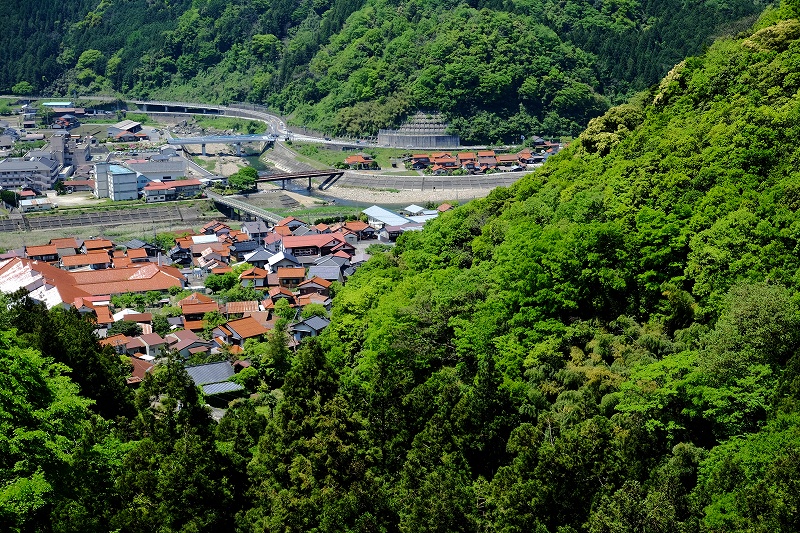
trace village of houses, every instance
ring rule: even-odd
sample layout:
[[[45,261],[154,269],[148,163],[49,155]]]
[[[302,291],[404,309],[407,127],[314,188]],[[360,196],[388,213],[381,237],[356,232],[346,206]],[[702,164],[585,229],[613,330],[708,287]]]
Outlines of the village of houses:
[[[188,161],[173,147],[165,145],[156,150],[145,151],[138,148],[134,153],[114,152],[115,142],[129,143],[152,140],[139,121],[123,120],[106,128],[109,145],[92,136],[81,137],[70,133],[70,127],[58,128],[47,140],[47,144],[41,148],[28,150],[24,157],[7,157],[8,151],[17,143],[44,141],[44,134],[17,130],[5,124],[0,139],[0,189],[16,191],[20,197],[19,208],[22,213],[50,210],[57,206],[45,193],[55,188],[57,182],[63,183],[66,192],[91,192],[95,198],[121,201],[142,199],[149,203],[197,197],[211,181],[189,178]],[[53,107],[53,113],[60,117],[61,112],[80,113],[74,108]]]
[[[178,354],[187,361],[216,361],[186,368],[207,397],[230,398],[243,393],[243,387],[229,378],[249,366],[244,349],[245,341],[263,339],[276,326],[275,304],[295,310],[288,330],[289,348],[294,348],[306,338],[316,336],[330,323],[326,316],[302,317],[303,308],[314,303],[330,312],[332,284],[343,284],[369,257],[364,251],[370,243],[392,243],[406,231],[419,231],[428,220],[453,207],[445,203],[433,210],[411,204],[398,213],[374,205],[363,210],[361,220],[312,225],[291,216],[270,227],[261,220],[243,222],[239,230],[215,220],[199,229],[174,230],[179,236],[169,250],[138,240],[117,243],[105,238],[58,238],[44,244],[27,246],[0,255],[0,292],[8,294],[23,290],[47,307],[74,308],[93,322],[99,340],[130,359],[129,384],[135,388],[166,354]],[[51,110],[64,125],[43,148],[30,150],[24,157],[0,159],[0,188],[19,191],[21,212],[51,209],[43,194],[61,180],[68,192],[88,191],[98,198],[160,202],[198,196],[209,183],[187,178],[187,161],[170,145],[125,159],[94,138],[69,134],[75,115],[81,112],[64,104]],[[533,148],[514,154],[498,154],[491,150],[455,153],[414,154],[403,161],[407,168],[434,174],[480,173],[523,169],[540,163],[559,148],[537,138]],[[247,301],[222,300],[203,285],[208,276],[235,272],[239,285],[257,290],[258,298]],[[124,120],[107,127],[108,140],[134,142],[149,139],[139,122]],[[114,306],[112,297],[133,294],[159,295],[151,312]],[[179,316],[168,316],[169,332],[164,336],[153,330],[153,319],[161,306],[180,309]],[[375,169],[377,165],[368,154],[348,156],[343,164],[357,170]],[[121,321],[139,324],[141,335],[108,334],[110,326]],[[12,142],[35,134],[20,135],[12,128],[6,128],[0,149]],[[225,321],[208,328],[207,313],[219,313]]]
[[[557,153],[562,145],[548,141],[538,137],[533,137],[534,148],[524,148],[517,153],[498,153],[494,150],[480,150],[476,152],[456,152],[454,156],[451,152],[419,153],[413,154],[402,161],[408,170],[419,171],[433,175],[479,174],[495,172],[512,172],[535,168],[543,163],[547,158]],[[359,153],[345,158],[342,166],[351,170],[379,170],[378,164],[373,157],[365,153]]]
[[[138,240],[116,242],[103,238],[80,239],[72,238],[51,239],[47,244],[27,246],[0,255],[0,292],[8,294],[24,289],[34,301],[50,307],[73,308],[93,322],[99,340],[130,359],[131,367],[128,384],[135,388],[167,353],[177,354],[189,361],[210,357],[217,362],[186,367],[189,373],[207,397],[227,400],[245,392],[242,386],[229,379],[248,365],[243,348],[248,339],[262,339],[276,326],[275,305],[284,299],[295,316],[288,328],[289,348],[295,348],[304,338],[318,335],[330,323],[327,317],[318,315],[302,319],[302,309],[315,303],[330,312],[332,283],[343,284],[369,257],[363,250],[371,243],[390,243],[405,231],[413,231],[452,206],[444,204],[437,209],[426,209],[412,204],[399,214],[374,205],[364,210],[362,220],[312,225],[290,216],[271,227],[259,220],[242,223],[239,230],[217,220],[206,223],[200,230],[176,230],[177,237],[171,250],[159,250],[155,245]],[[258,292],[258,299],[247,301],[226,301],[210,296],[202,281],[206,275],[231,273],[238,264],[238,284]],[[114,307],[112,297],[132,294],[159,295],[151,311]],[[168,317],[170,332],[163,336],[153,330],[153,317],[159,306],[178,307],[181,315]],[[142,334],[131,338],[122,334],[108,335],[109,328],[119,320],[139,324]],[[218,312],[226,319],[209,333],[206,320],[210,312]]]

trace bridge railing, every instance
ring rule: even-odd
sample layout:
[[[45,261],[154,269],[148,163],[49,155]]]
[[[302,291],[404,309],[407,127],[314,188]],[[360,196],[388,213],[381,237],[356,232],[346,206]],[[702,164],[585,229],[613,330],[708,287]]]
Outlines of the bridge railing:
[[[210,199],[216,202],[235,209],[238,209],[250,215],[265,219],[273,223],[279,222],[283,217],[276,214],[238,200],[232,199],[206,190],[206,196]]]

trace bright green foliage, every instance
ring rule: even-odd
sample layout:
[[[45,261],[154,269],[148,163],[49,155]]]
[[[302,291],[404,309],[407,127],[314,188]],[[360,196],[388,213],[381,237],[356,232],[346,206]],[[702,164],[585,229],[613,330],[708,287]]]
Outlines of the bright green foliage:
[[[4,522],[35,530],[52,517],[55,531],[69,531],[72,522],[94,531],[523,531],[564,533],[798,531],[800,367],[800,295],[798,150],[800,23],[778,20],[791,3],[769,11],[749,38],[718,41],[703,57],[687,58],[659,84],[597,120],[573,144],[531,176],[431,220],[422,232],[406,232],[391,251],[377,254],[335,291],[330,326],[320,335],[290,349],[286,329],[297,313],[286,302],[275,304],[276,328],[262,341],[247,341],[243,352],[253,365],[233,378],[257,394],[235,402],[217,426],[203,404],[225,402],[220,396],[204,399],[175,357],[147,376],[136,393],[136,413],[113,424],[94,418],[68,443],[76,451],[50,461],[47,431],[19,444],[43,450],[44,460],[8,462],[5,470],[22,472],[3,498]],[[44,312],[18,295],[0,316],[0,328],[18,327],[20,341],[60,361],[80,363],[71,371],[87,396],[112,398],[114,390],[93,387],[104,365],[90,365],[81,352],[97,355],[73,312]],[[394,6],[385,18],[376,1],[352,16],[382,28],[344,24],[360,43],[352,52],[357,85],[342,68],[337,83],[365,93],[375,89],[369,70],[385,47],[384,21],[395,23],[413,9],[425,25],[456,15],[473,22],[473,8],[455,5],[437,19],[425,5]],[[604,2],[592,26],[567,29],[588,39],[596,26],[624,33],[636,3]],[[208,38],[196,17],[225,14],[234,3],[198,2],[174,31]],[[442,63],[440,70],[415,72],[421,95],[445,78],[454,92],[469,71]],[[523,86],[528,95],[557,80],[564,109],[584,92],[551,69]],[[454,54],[438,36],[453,33],[445,26],[414,46],[441,60]],[[557,11],[529,5],[565,27],[578,16],[570,2]],[[186,69],[209,59],[196,39],[187,41]],[[484,27],[498,32],[496,43],[523,30],[492,25],[503,18],[488,11]],[[314,60],[319,83],[336,63],[321,64],[325,45]],[[295,34],[317,50],[311,21]],[[485,37],[461,31],[454,42],[479,45]],[[305,21],[323,16],[301,2],[296,17]],[[283,53],[302,55],[308,50],[289,38]],[[6,398],[24,415],[33,407],[10,394]],[[60,344],[47,329],[71,329]],[[271,38],[253,41],[268,56]],[[262,29],[257,35],[280,37],[280,29]],[[7,419],[4,439],[18,438]],[[283,72],[300,84],[302,72]],[[506,71],[485,71],[492,80]],[[31,368],[53,368],[41,360]]]
[[[212,338],[213,330],[219,326],[225,324],[228,320],[218,311],[209,311],[204,314],[203,319],[203,338],[210,339]]]
[[[0,516],[8,531],[27,531],[47,527],[49,507],[65,495],[66,474],[69,470],[74,450],[73,443],[81,437],[83,430],[83,421],[91,417],[89,409],[92,402],[78,395],[78,387],[64,375],[69,370],[63,365],[44,358],[34,350],[20,347],[12,331],[0,332],[0,363],[4,369],[0,377],[0,446],[3,450],[0,466]]]
[[[216,293],[224,291],[232,288],[238,284],[238,276],[230,272],[223,274],[210,274],[206,279],[204,283],[205,287]]]
[[[328,318],[328,312],[324,305],[320,304],[312,303],[303,307],[301,314],[301,318],[306,319],[315,316],[323,317]]]
[[[16,328],[22,345],[38,350],[42,355],[66,366],[64,373],[80,386],[81,395],[96,401],[92,408],[106,418],[112,419],[119,415],[126,416],[131,415],[132,401],[129,389],[125,385],[128,369],[110,347],[99,347],[93,325],[88,318],[82,317],[74,308],[68,309],[56,307],[48,311],[43,304],[35,304],[28,296],[19,294],[12,295],[11,306],[6,310],[10,326]]]
[[[228,183],[230,187],[240,190],[248,191],[254,189],[255,185],[255,181],[258,176],[258,172],[252,167],[245,167],[228,177]]]
[[[107,334],[111,336],[119,334],[125,335],[129,337],[135,337],[141,335],[143,332],[141,325],[135,322],[123,320],[121,320],[112,324],[109,328]]]

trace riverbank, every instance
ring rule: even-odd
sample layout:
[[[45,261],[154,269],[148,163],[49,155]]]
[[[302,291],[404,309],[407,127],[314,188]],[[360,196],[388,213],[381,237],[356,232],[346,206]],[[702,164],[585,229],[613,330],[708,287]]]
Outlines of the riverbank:
[[[424,191],[416,190],[381,190],[353,187],[334,186],[324,191],[313,190],[310,195],[289,191],[283,192],[295,199],[304,206],[309,207],[316,205],[321,201],[332,201],[336,203],[344,203],[356,205],[383,205],[416,204],[423,205],[429,202],[440,203],[462,204],[476,198],[486,197],[492,189],[438,190],[428,190]]]

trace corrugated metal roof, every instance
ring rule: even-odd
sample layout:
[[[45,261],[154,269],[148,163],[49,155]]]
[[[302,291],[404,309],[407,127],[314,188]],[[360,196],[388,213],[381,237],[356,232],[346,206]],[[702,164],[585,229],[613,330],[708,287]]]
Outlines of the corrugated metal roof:
[[[220,394],[228,392],[234,392],[245,388],[234,382],[227,381],[223,382],[209,384],[202,387],[203,393],[206,395],[211,395]]]
[[[408,223],[409,220],[403,217],[376,205],[375,205],[363,210],[364,214],[371,218],[379,221],[386,225],[402,225]]]
[[[331,321],[325,318],[317,316],[314,316],[304,321],[304,323],[314,330],[316,331],[320,331],[329,325]]]
[[[309,269],[308,276],[309,278],[318,277],[323,279],[328,280],[334,281],[339,279],[341,275],[340,267],[336,266],[311,266]]]
[[[232,365],[227,360],[222,362],[210,363],[201,365],[185,367],[187,372],[196,385],[205,385],[211,383],[225,382],[235,373]]]

